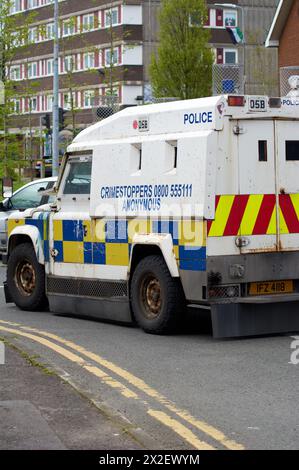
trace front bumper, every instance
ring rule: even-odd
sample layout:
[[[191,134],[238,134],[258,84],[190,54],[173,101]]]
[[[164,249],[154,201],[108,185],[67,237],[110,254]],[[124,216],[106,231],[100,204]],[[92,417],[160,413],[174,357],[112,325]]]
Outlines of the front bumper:
[[[6,253],[7,249],[8,236],[7,232],[0,232],[0,254],[5,253]]]

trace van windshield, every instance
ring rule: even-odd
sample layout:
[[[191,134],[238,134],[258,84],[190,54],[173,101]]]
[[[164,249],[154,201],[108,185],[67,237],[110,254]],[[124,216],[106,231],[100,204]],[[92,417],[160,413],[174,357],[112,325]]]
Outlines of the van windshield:
[[[81,194],[90,194],[91,182],[91,169],[92,165],[91,161],[84,162],[76,161],[70,161],[69,171],[66,180],[63,193],[66,195]]]

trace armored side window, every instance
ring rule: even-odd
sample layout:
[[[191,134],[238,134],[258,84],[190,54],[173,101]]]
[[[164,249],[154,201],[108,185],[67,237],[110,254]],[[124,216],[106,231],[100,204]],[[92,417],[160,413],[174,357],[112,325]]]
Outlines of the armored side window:
[[[286,161],[299,161],[299,141],[293,140],[291,141],[286,141]]]
[[[77,195],[79,194],[86,195],[90,194],[91,182],[91,177],[92,161],[88,160],[83,161],[79,159],[69,160],[69,169],[68,174],[66,178],[63,194],[68,195]]]
[[[259,161],[262,162],[267,162],[268,158],[268,150],[267,141],[265,140],[260,140],[258,141],[259,157]]]
[[[176,170],[177,166],[178,152],[178,149],[176,145],[174,148],[174,167]]]

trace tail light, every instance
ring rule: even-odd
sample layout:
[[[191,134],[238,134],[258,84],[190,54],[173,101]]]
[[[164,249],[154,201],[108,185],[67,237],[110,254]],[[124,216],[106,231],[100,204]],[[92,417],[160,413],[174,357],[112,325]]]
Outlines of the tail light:
[[[245,96],[241,96],[231,95],[232,96],[228,96],[228,105],[232,107],[244,107],[245,105]]]

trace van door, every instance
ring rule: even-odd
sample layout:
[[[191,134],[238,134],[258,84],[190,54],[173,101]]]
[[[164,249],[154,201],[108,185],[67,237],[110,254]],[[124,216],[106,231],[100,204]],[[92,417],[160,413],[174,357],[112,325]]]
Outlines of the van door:
[[[240,205],[239,210],[240,228],[239,233],[243,246],[240,247],[241,253],[246,253],[270,251],[277,251],[277,213],[276,208],[277,196],[275,151],[274,124],[273,120],[262,120],[246,120],[238,121],[234,130],[237,140],[239,168],[239,189]]]
[[[92,264],[92,226],[90,216],[90,197],[91,175],[92,157],[83,155],[81,156],[69,157],[59,189],[57,197],[58,203],[58,211],[51,215],[49,240],[50,250],[50,274],[62,277],[86,277],[88,274],[88,265]]]
[[[278,219],[279,227],[279,250],[299,250],[299,120],[289,121],[277,120],[275,123],[276,145],[277,174],[279,201],[279,215]]]

